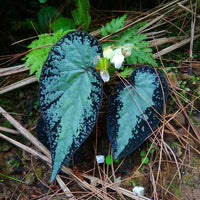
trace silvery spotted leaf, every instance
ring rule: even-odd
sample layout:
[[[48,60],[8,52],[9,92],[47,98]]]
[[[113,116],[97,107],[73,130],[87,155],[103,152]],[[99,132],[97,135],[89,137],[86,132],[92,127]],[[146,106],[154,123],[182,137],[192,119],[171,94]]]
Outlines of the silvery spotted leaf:
[[[94,58],[97,56],[102,56],[102,48],[100,43],[88,33],[81,31],[74,31],[68,33],[55,44],[50,51],[47,59],[42,69],[39,84],[39,101],[43,122],[45,126],[44,130],[48,130],[49,136],[49,141],[52,159],[52,169],[51,180],[52,182],[64,163],[69,161],[75,152],[88,136],[91,132],[96,122],[102,99],[102,84],[101,79],[98,73],[95,69],[94,62]]]
[[[149,66],[143,66],[137,68],[131,75],[130,80],[119,83],[114,89],[109,99],[107,113],[107,130],[110,142],[112,147],[114,159],[120,158],[126,156],[132,152],[141,145],[144,141],[153,131],[157,126],[160,121],[163,111],[164,106],[167,99],[168,93],[168,85],[163,75],[159,72],[154,70],[154,68]]]

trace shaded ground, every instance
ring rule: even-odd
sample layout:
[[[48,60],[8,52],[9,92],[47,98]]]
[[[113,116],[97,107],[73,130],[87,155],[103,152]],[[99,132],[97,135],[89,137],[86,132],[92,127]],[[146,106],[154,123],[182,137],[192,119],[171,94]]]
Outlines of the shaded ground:
[[[145,196],[152,196],[153,189],[152,182],[152,178],[156,178],[158,170],[160,170],[159,179],[157,186],[157,197],[160,199],[192,199],[197,200],[200,194],[200,156],[187,145],[183,148],[175,136],[171,132],[164,134],[164,140],[170,146],[179,164],[179,168],[177,168],[172,152],[168,155],[162,155],[162,161],[159,169],[159,161],[160,147],[154,149],[152,154],[149,155],[149,163],[138,169],[141,163],[141,158],[140,154],[141,150],[149,150],[150,140],[146,141],[141,147],[124,160],[114,164],[114,168],[117,169],[116,174],[116,178],[121,177],[121,187],[131,190],[135,185],[139,185],[145,187]],[[0,195],[0,199],[36,199],[40,198],[44,195],[49,197],[57,191],[59,191],[59,187],[55,184],[49,184],[50,169],[45,163],[5,141],[1,139],[0,154],[0,173],[7,176],[0,176],[1,184]],[[1,103],[7,111],[11,112],[13,116],[18,121],[35,135],[35,128],[39,115],[37,100],[37,84],[33,84],[23,89],[8,93],[1,98]],[[83,152],[77,166],[80,173],[90,171],[89,174],[99,176],[98,170],[94,168],[94,164],[96,137],[97,133],[98,149],[98,154],[108,155],[109,143],[106,135],[105,112],[106,108],[103,103],[97,126],[97,132],[94,131],[84,144]],[[174,126],[180,135],[186,134],[183,126],[187,127],[187,121],[182,113],[176,117],[176,123]],[[72,180],[67,177],[69,190],[77,192],[83,190]],[[19,135],[10,135],[15,139],[31,147],[31,143]],[[112,176],[112,172],[111,168],[100,166],[108,176]],[[1,118],[0,121],[2,126],[13,128],[5,119]],[[194,148],[199,149],[199,144],[188,138],[191,142],[190,143]],[[199,116],[197,114],[195,126],[199,126]],[[105,103],[107,98],[105,94]],[[116,168],[120,165],[119,169]],[[60,196],[55,199],[61,198]]]
[[[114,163],[115,176],[114,178],[111,166],[103,165],[97,166],[95,162],[95,151],[99,154],[107,155],[109,151],[109,144],[106,132],[106,126],[105,122],[106,114],[106,102],[111,89],[110,83],[104,85],[104,101],[96,127],[89,138],[84,142],[82,153],[78,162],[77,167],[80,173],[86,172],[109,182],[115,179],[121,180],[120,186],[131,191],[134,186],[143,186],[145,189],[145,196],[154,199],[171,199],[198,200],[200,196],[200,147],[198,138],[191,125],[195,127],[197,133],[200,135],[200,102],[199,97],[193,92],[200,89],[200,85],[199,80],[195,79],[193,84],[192,75],[200,76],[200,61],[199,48],[200,40],[195,40],[193,52],[196,58],[189,62],[189,45],[171,53],[169,53],[163,60],[165,68],[173,68],[166,75],[171,82],[170,98],[167,103],[167,112],[164,123],[163,133],[158,131],[156,137],[153,135],[139,148],[133,153],[125,159],[120,160],[118,163]],[[44,162],[0,138],[0,199],[65,199],[59,186],[56,182],[49,184],[50,169]],[[1,95],[0,101],[0,105],[35,136],[36,136],[35,126],[40,115],[37,98],[38,84],[36,83]],[[70,177],[62,173],[63,179],[71,191],[80,199],[94,199],[89,192],[84,190]],[[28,71],[17,75],[3,77],[0,80],[0,87],[5,86],[28,77]],[[21,135],[13,134],[0,130],[1,132],[26,145],[34,148],[32,144]],[[148,154],[149,163],[141,165],[141,155],[142,150],[152,152]],[[0,116],[0,127],[5,127],[13,130],[14,129],[4,117]],[[182,91],[186,91],[186,88],[189,88],[186,95],[189,101],[184,100],[180,103],[175,97],[177,93],[181,99]],[[179,26],[184,29],[186,26],[190,26],[190,20],[187,15]],[[119,200],[121,198],[112,190],[107,189],[107,193]],[[151,151],[149,145],[154,144]],[[15,41],[12,37],[9,29],[9,36]],[[101,186],[96,186],[104,191]],[[89,183],[90,179],[84,179]],[[5,32],[3,38],[7,37]],[[168,119],[169,124],[165,123]],[[96,185],[93,181],[91,184]],[[172,30],[169,34],[173,34]]]

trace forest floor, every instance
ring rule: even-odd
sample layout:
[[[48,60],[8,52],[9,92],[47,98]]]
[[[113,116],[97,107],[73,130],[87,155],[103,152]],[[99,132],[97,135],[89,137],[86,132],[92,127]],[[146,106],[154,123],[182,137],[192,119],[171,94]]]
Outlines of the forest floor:
[[[74,161],[72,170],[65,170],[60,173],[60,177],[76,199],[152,199],[175,200],[179,199],[188,200],[198,200],[200,196],[200,86],[200,53],[199,49],[200,43],[199,35],[193,42],[193,46],[191,48],[191,40],[183,46],[177,47],[175,51],[170,51],[161,58],[157,56],[158,62],[162,69],[165,69],[165,75],[170,86],[170,93],[166,108],[166,112],[164,116],[164,120],[156,134],[152,135],[135,151],[127,157],[109,165],[105,163],[101,164],[96,163],[95,158],[96,155],[103,155],[107,156],[110,151],[110,147],[106,131],[106,104],[111,85],[108,83],[104,83],[104,97],[98,120],[94,130],[82,146],[81,152],[78,161]],[[67,199],[66,195],[66,191],[61,190],[61,185],[56,181],[50,184],[49,179],[51,173],[51,169],[47,163],[30,151],[33,150],[38,151],[37,147],[32,144],[32,141],[26,138],[21,134],[22,130],[21,126],[36,138],[36,125],[40,116],[40,112],[38,102],[38,82],[35,81],[31,84],[18,88],[3,92],[6,87],[20,80],[25,80],[29,75],[28,70],[18,73],[12,73],[5,75],[3,71],[0,71],[0,87],[2,94],[0,94],[0,107],[4,109],[0,111],[0,134],[19,142],[26,147],[18,146],[2,136],[0,140],[0,199]],[[185,30],[191,23],[191,19],[187,15],[179,21],[179,30],[175,28],[176,32]],[[137,197],[132,194],[132,189],[136,186],[144,187],[144,197]],[[153,50],[156,51],[170,47],[174,44],[179,44],[182,40],[158,46]],[[174,30],[169,22],[167,29],[171,34]],[[148,162],[142,164],[142,160],[145,156],[148,157]],[[200,22],[196,21],[196,30],[199,32]],[[14,118],[19,124],[16,124],[10,116]],[[173,18],[179,14],[174,13]],[[166,37],[171,38],[170,33]],[[31,148],[25,151],[25,147]],[[79,178],[77,180],[72,173]],[[164,17],[162,21],[167,21]],[[140,152],[145,152],[143,156]]]

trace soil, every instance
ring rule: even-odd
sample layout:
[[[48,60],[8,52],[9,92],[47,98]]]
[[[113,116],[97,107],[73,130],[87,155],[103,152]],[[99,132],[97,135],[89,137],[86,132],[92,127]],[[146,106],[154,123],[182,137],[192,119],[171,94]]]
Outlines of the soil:
[[[43,196],[49,196],[53,195],[55,199],[66,199],[60,195],[56,196],[56,192],[59,192],[59,187],[56,182],[49,184],[50,169],[46,164],[39,159],[1,139],[0,156],[0,173],[9,177],[0,175],[0,199],[42,199]],[[198,200],[200,195],[200,156],[188,146],[184,149],[174,135],[170,133],[165,133],[164,138],[165,142],[168,143],[173,151],[170,156],[163,154],[157,186],[157,194],[158,199],[181,199]],[[138,185],[145,188],[145,196],[149,198],[153,196],[152,175],[156,178],[159,167],[159,158],[160,148],[154,150],[152,154],[149,154],[149,163],[144,165],[138,169],[141,163],[141,158],[140,153],[142,149],[148,151],[150,142],[153,137],[149,140],[145,141],[143,145],[130,155],[124,160],[114,164],[114,169],[117,169],[115,174],[117,179],[120,177],[121,182],[120,186],[129,190]],[[35,127],[40,114],[37,104],[37,93],[38,87],[36,83],[23,89],[17,90],[13,93],[11,92],[2,96],[1,102],[8,102],[12,107],[7,106],[4,108],[13,113],[13,117],[36,136]],[[105,104],[103,103],[99,118],[95,129],[83,145],[82,153],[76,164],[79,173],[86,173],[99,177],[99,173],[95,164],[95,160],[96,140],[97,142],[97,154],[108,155],[109,143],[106,133],[105,115],[106,109]],[[185,129],[181,126],[186,126],[186,118],[181,114],[176,117],[175,126],[179,134],[183,136]],[[83,191],[72,179],[63,174],[70,190],[76,193]],[[19,135],[12,135],[6,134],[32,148],[32,144]],[[100,165],[100,167],[108,176],[112,175],[111,167]],[[3,117],[0,121],[2,125],[12,128]],[[179,167],[178,169],[173,156],[173,152],[176,157]],[[193,142],[194,147],[199,149],[199,146]],[[107,95],[105,94],[104,102],[107,102]],[[114,191],[107,191],[111,194]],[[200,118],[196,117],[196,120]]]

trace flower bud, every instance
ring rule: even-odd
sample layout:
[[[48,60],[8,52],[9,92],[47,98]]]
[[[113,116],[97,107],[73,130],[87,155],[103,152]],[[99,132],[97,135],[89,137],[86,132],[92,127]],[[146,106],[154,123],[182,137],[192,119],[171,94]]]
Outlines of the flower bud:
[[[110,80],[110,76],[108,72],[109,71],[100,70],[100,75],[102,79],[104,82],[108,82]]]
[[[103,55],[105,58],[110,59],[113,57],[113,48],[112,50],[111,46],[107,46],[109,47],[104,48]]]

